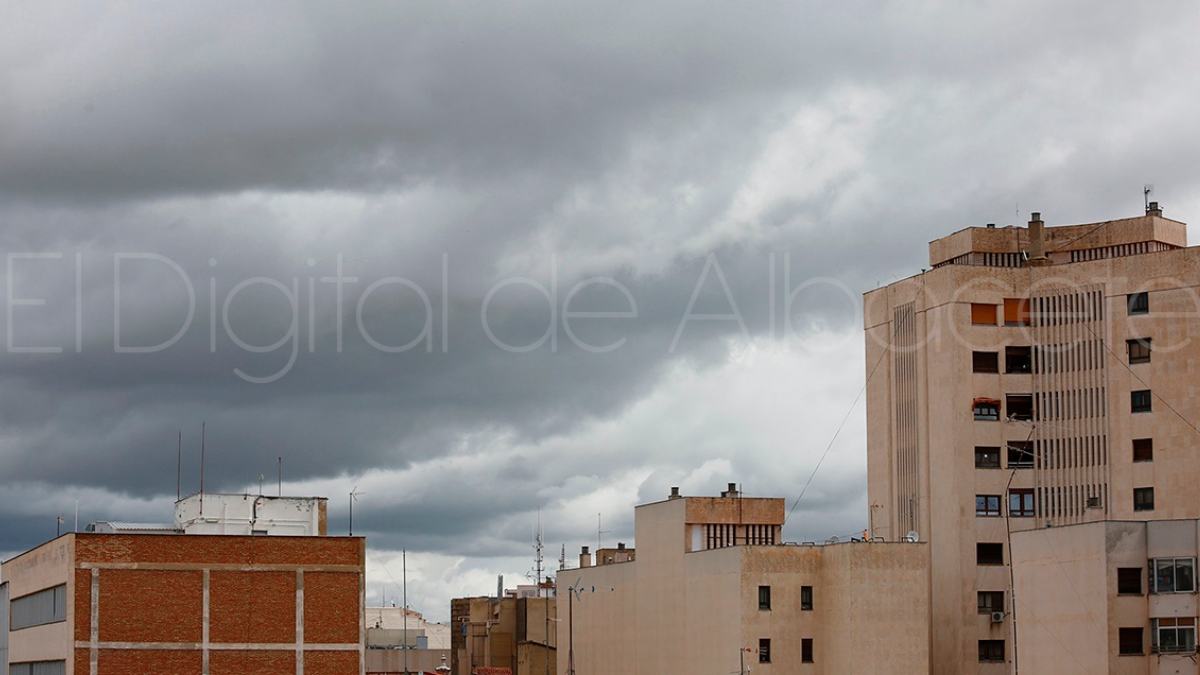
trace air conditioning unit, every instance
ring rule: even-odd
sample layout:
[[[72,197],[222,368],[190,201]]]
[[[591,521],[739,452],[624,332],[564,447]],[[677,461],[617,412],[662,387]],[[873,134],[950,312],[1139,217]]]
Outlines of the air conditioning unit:
[[[991,614],[991,622],[995,624],[1002,623],[1004,622],[1005,614],[1003,611],[992,611]]]

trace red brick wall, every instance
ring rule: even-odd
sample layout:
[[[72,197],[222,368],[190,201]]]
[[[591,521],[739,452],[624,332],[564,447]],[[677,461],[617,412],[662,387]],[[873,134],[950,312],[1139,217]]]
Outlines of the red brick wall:
[[[295,641],[296,595],[296,572],[235,572],[211,571],[210,576],[210,641],[218,643],[283,643]]]
[[[365,545],[363,538],[293,537],[272,536],[264,537],[208,535],[202,536],[153,535],[128,535],[81,533],[76,535],[76,562],[222,563],[304,565],[365,565]]]
[[[196,675],[201,672],[202,660],[200,651],[157,650],[102,650],[99,655],[99,672],[105,675]],[[89,672],[85,669],[83,673]]]
[[[75,571],[75,600],[74,604],[75,618],[75,640],[90,640],[91,610],[91,570],[76,570]]]
[[[306,572],[304,576],[304,638],[306,643],[356,643],[360,640],[359,627],[359,576],[355,574],[320,572]]]
[[[211,651],[210,656],[210,675],[295,675],[296,652],[253,651]]]
[[[99,635],[101,641],[142,642],[198,642],[202,640],[203,583],[201,571],[101,570],[99,577],[100,598]]]
[[[305,654],[304,663],[304,669],[305,675],[353,675],[359,672],[358,652],[335,652],[325,651],[323,652],[309,652]]]

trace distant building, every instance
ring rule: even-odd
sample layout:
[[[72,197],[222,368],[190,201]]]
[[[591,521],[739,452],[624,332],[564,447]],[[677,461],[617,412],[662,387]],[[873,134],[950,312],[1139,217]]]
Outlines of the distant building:
[[[0,564],[0,601],[10,599],[0,610],[11,621],[0,640],[7,640],[9,675],[114,675],[192,673],[343,675],[364,673],[364,602],[365,541],[362,537],[274,536],[139,533],[157,528],[98,523],[92,532],[66,534]],[[321,531],[323,500],[310,500],[312,518],[292,518],[286,511],[266,519],[260,509],[251,529],[257,533],[302,530],[314,535]],[[215,522],[208,519],[209,505],[236,505],[242,497],[206,495],[204,521],[181,523],[180,531],[238,530],[242,515],[227,507]],[[258,502],[291,506],[304,500]]]
[[[369,607],[366,611],[366,675],[401,675],[406,672],[420,674],[436,672],[445,663],[445,672],[449,673],[451,630],[449,624],[428,622],[420,612],[393,607]]]
[[[606,553],[594,565],[586,548],[581,555],[580,568],[560,571],[556,580],[560,645],[557,662],[558,675],[653,675],[671,673],[720,673],[909,674],[929,671],[929,554],[927,545],[916,543],[856,542],[796,545],[783,543],[784,499],[745,498],[732,485],[719,497],[682,497],[675,488],[668,500],[639,506],[635,512],[636,556],[631,548],[625,562],[609,561]]]
[[[558,625],[553,583],[543,584],[523,586],[506,592],[502,598],[486,597],[455,598],[451,604],[452,654],[452,672],[456,675],[544,675],[555,671]]]
[[[1013,534],[1012,555],[1016,594],[1017,655],[1023,672],[1069,675],[1099,673],[1158,674],[1196,674],[1199,670],[1196,651],[1197,595],[1196,565],[1200,550],[1200,521],[1191,520],[1105,521],[1017,532]]]

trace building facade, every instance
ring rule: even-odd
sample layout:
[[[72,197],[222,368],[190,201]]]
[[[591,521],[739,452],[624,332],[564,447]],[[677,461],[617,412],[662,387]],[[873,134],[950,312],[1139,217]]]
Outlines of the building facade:
[[[559,624],[552,587],[540,584],[507,591],[499,599],[485,596],[453,599],[451,604],[452,652],[452,672],[456,675],[546,675],[554,672]]]
[[[854,673],[898,674],[925,673],[929,666],[929,565],[927,545],[916,543],[852,542],[823,545],[784,544],[780,538],[785,517],[783,499],[745,498],[732,486],[719,497],[682,497],[676,489],[666,501],[638,506],[635,513],[636,556],[625,562],[590,561],[585,550],[579,568],[557,573],[560,637],[557,668],[558,675],[652,675],[674,673],[725,675],[738,672],[835,674]]]
[[[1024,531],[1014,535],[1012,548],[1017,604],[1017,653],[1020,668],[1026,672],[1071,675],[1110,673],[1126,675],[1195,675],[1200,672],[1196,651],[1197,591],[1195,572],[1200,540],[1200,521],[1190,520],[1104,521]]]
[[[2,563],[0,573],[9,597],[6,614],[11,620],[6,631],[10,675],[245,675],[249,674],[344,675],[363,672],[365,541],[358,537],[149,534],[89,532],[66,534]]]
[[[1014,667],[1009,537],[1024,530],[1107,520],[1200,518],[1194,487],[1200,479],[1200,460],[1192,450],[1199,439],[1189,420],[1200,419],[1200,400],[1195,391],[1200,362],[1200,251],[1187,247],[1186,224],[1165,218],[1154,203],[1143,216],[1091,224],[1047,228],[1037,213],[1027,227],[972,227],[930,243],[930,271],[864,294],[870,534],[893,542],[911,533],[931,548],[933,644],[933,673],[1007,673]]]

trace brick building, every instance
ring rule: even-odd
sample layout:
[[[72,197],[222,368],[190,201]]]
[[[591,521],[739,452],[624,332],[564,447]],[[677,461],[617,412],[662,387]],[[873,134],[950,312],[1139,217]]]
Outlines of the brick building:
[[[2,563],[0,573],[10,597],[9,657],[11,674],[116,675],[282,675],[348,675],[363,672],[365,539],[356,537],[69,533]]]

